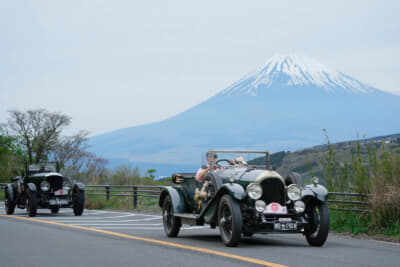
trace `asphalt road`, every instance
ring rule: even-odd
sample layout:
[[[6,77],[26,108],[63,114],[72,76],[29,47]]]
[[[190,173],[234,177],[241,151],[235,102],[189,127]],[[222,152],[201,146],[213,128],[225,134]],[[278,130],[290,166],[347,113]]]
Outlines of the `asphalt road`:
[[[1,240],[0,259],[0,266],[166,266],[230,266],[258,266],[262,265],[277,266],[281,265],[292,266],[400,266],[400,244],[368,240],[362,240],[330,234],[326,245],[318,248],[310,247],[303,236],[299,234],[282,234],[256,235],[250,238],[244,238],[238,247],[234,248],[225,247],[220,240],[218,228],[196,227],[183,226],[178,238],[167,238],[164,233],[160,214],[150,213],[85,210],[84,215],[79,217],[74,216],[71,209],[61,209],[59,214],[53,215],[47,210],[39,210],[38,215],[31,220],[23,210],[16,209],[15,217],[0,216],[0,236]],[[0,214],[5,214],[4,203],[0,203]]]

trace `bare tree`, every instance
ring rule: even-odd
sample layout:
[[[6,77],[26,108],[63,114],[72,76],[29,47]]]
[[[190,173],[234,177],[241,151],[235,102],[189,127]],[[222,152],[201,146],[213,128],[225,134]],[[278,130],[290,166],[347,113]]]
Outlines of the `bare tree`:
[[[25,148],[29,163],[37,163],[47,155],[57,145],[59,136],[64,127],[69,125],[71,119],[67,115],[60,113],[51,113],[44,109],[39,109],[35,110],[29,110],[25,112],[14,110],[10,111],[10,117],[7,123],[1,128],[6,128],[6,130],[11,136],[16,136],[23,147]]]
[[[67,165],[80,166],[83,164],[82,160],[90,154],[86,151],[88,148],[87,141],[87,137],[89,133],[86,131],[81,131],[76,134],[72,136],[66,136],[60,137],[58,141],[54,147],[53,157],[55,161],[59,162],[61,168],[63,168]]]

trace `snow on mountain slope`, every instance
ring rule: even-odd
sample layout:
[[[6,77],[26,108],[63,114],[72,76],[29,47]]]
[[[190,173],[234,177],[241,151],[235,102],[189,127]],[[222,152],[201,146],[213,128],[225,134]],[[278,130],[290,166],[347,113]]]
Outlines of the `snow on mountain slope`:
[[[370,93],[376,89],[338,71],[330,69],[317,61],[308,57],[300,55],[275,55],[262,66],[255,71],[250,73],[228,88],[221,92],[222,95],[228,95],[240,93],[247,93],[256,96],[260,87],[269,88],[278,83],[290,86],[307,86],[314,85],[332,93],[338,90],[343,90],[349,93]]]
[[[118,130],[90,138],[90,144],[93,152],[115,162],[131,162],[143,169],[149,166],[163,171],[160,175],[168,175],[174,171],[193,171],[190,166],[199,165],[201,153],[211,148],[228,149],[268,149],[272,152],[283,150],[292,150],[304,148],[323,143],[325,138],[322,129],[327,129],[332,142],[355,139],[357,135],[376,136],[396,133],[400,132],[400,97],[374,88],[338,71],[332,70],[312,59],[302,56],[291,55],[289,56],[275,56],[269,60],[259,69],[247,75],[226,89],[203,102],[175,116],[159,122]],[[190,167],[181,170],[185,164]]]

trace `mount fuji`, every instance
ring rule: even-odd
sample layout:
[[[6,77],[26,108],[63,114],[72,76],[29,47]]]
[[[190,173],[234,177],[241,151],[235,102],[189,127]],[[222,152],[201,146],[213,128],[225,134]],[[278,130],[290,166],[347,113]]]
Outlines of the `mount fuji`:
[[[295,150],[323,143],[325,139],[323,129],[327,130],[332,141],[342,141],[354,138],[358,135],[376,136],[400,132],[400,97],[372,87],[339,71],[333,70],[314,60],[305,56],[293,55],[275,55],[262,66],[207,100],[175,116],[160,122],[118,130],[90,138],[90,143],[93,152],[107,158],[113,163],[131,162],[143,168],[156,168],[158,175],[169,175],[174,171],[193,171],[200,163],[200,153],[212,148],[225,149],[267,149],[272,152],[283,150]]]

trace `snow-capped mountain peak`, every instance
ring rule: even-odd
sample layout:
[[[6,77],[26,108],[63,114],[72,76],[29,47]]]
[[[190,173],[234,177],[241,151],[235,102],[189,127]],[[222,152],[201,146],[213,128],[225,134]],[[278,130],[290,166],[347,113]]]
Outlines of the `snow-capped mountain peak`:
[[[275,85],[296,86],[296,87],[307,86],[315,86],[320,87],[329,92],[334,92],[338,90],[343,90],[349,93],[367,93],[372,92],[374,88],[359,81],[341,72],[329,68],[314,59],[301,55],[276,55],[271,58],[262,66],[256,70],[250,73],[220,93],[224,95],[243,93],[247,93],[253,95],[257,95],[259,88],[269,88]]]

